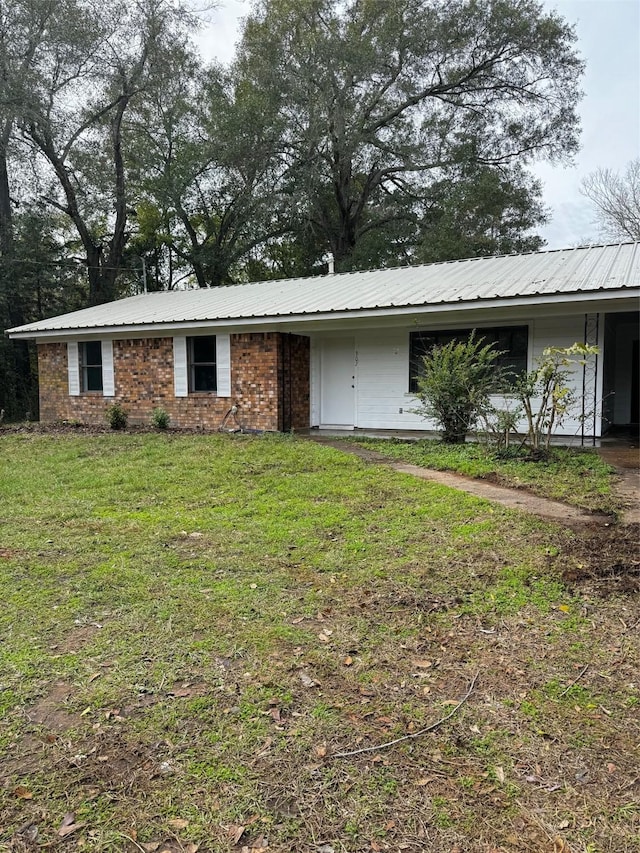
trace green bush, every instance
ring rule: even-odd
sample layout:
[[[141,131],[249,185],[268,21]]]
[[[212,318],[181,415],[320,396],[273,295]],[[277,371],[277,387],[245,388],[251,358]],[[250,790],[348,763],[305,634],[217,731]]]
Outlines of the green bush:
[[[159,430],[165,430],[168,428],[170,421],[170,416],[168,412],[161,407],[158,407],[153,410],[151,422],[153,427]]]
[[[105,415],[107,422],[112,430],[120,430],[125,429],[127,425],[128,415],[124,410],[119,403],[112,403],[107,409]]]
[[[494,344],[483,345],[483,338],[476,338],[474,330],[466,341],[452,341],[445,345],[435,347],[423,357],[423,370],[420,376],[416,377],[418,386],[417,396],[421,405],[414,411],[427,419],[434,419],[441,428],[442,438],[445,443],[457,444],[465,441],[466,434],[474,427],[480,416],[488,411],[490,394],[495,393],[500,383],[500,372],[494,361],[503,353],[493,348]]]

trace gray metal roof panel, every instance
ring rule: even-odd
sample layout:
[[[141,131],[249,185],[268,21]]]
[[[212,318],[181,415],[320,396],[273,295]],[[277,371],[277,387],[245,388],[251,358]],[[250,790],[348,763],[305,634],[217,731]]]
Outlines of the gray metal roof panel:
[[[135,296],[11,329],[10,333],[66,331],[139,325],[226,321],[261,318],[292,317],[327,313],[451,304],[463,301],[494,300],[541,295],[557,295],[613,289],[640,287],[640,243],[626,243],[438,263],[418,266],[244,284],[207,289],[153,293]]]

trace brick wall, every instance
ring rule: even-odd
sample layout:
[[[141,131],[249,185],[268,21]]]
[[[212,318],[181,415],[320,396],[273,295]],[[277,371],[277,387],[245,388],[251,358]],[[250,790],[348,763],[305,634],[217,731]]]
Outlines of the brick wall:
[[[231,397],[218,398],[214,393],[200,393],[178,398],[174,397],[173,342],[171,337],[115,340],[113,346],[115,381],[115,398],[108,398],[98,393],[84,393],[78,396],[69,396],[68,389],[67,347],[65,343],[45,343],[38,346],[40,398],[40,419],[44,422],[75,420],[85,423],[105,424],[105,409],[115,400],[128,412],[130,424],[150,424],[153,408],[162,407],[171,415],[171,426],[216,429],[232,405],[238,405],[237,422],[244,428],[264,430],[283,429],[283,338],[294,339],[296,366],[288,371],[294,384],[286,398],[295,401],[291,426],[299,429],[309,426],[309,339],[299,336],[284,336],[279,333],[248,333],[231,335]],[[230,417],[227,426],[236,427],[236,421]]]
[[[279,429],[286,431],[308,428],[310,424],[310,342],[308,337],[284,333],[281,337],[280,356],[279,386],[281,391]]]

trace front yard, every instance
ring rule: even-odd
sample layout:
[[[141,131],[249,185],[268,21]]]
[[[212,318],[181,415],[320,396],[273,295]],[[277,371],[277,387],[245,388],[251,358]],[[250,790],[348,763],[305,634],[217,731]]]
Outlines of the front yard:
[[[442,853],[635,853],[640,845],[640,619],[636,529],[598,526],[571,532],[438,485],[413,479],[317,444],[286,437],[143,435],[50,436],[0,433],[0,731],[0,850],[145,851],[308,853],[407,851]]]

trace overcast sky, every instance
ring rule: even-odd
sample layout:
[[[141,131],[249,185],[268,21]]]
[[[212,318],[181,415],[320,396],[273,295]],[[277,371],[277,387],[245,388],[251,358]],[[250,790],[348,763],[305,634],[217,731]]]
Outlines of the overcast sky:
[[[539,165],[534,169],[544,184],[544,199],[552,214],[550,222],[541,232],[550,249],[599,241],[599,236],[590,205],[579,193],[580,179],[600,167],[621,171],[631,159],[640,156],[640,0],[543,0],[545,6],[555,9],[577,27],[578,47],[588,66],[581,86],[585,94],[580,110],[582,121],[582,147],[572,167]],[[250,9],[250,0],[219,0],[219,6],[208,14],[211,22],[199,39],[203,55],[207,58],[215,57],[226,64],[232,57],[237,39],[240,18]]]

